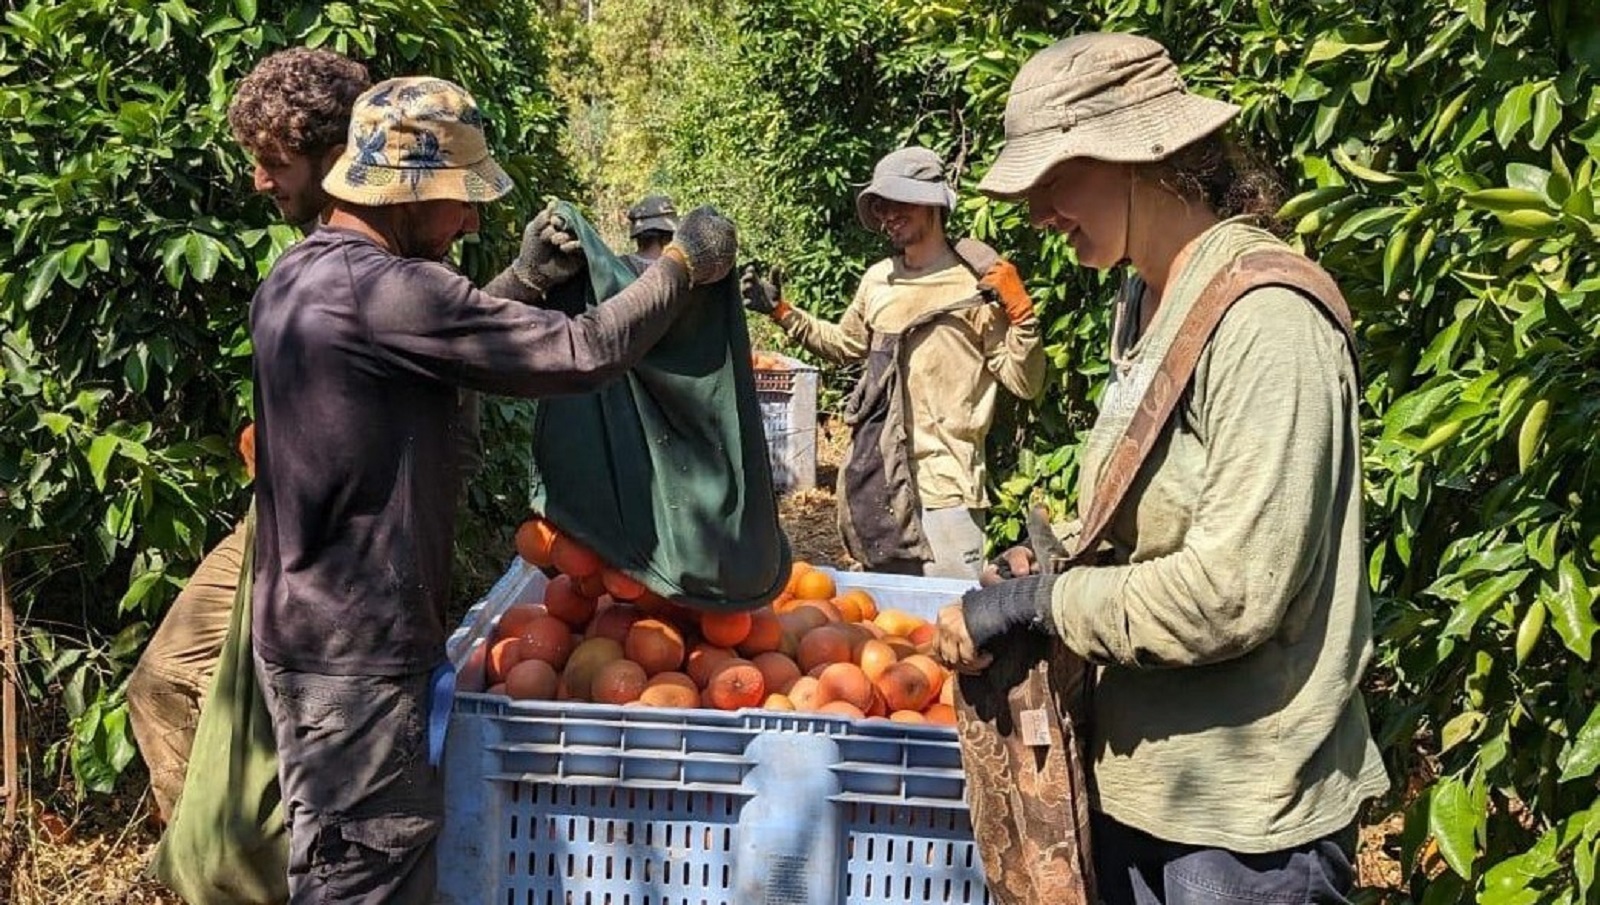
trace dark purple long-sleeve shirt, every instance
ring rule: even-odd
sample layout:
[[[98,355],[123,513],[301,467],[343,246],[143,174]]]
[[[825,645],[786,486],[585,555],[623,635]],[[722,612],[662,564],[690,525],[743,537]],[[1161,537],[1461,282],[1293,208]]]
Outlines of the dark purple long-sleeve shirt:
[[[458,470],[458,388],[532,397],[588,391],[628,370],[665,333],[686,293],[687,275],[675,261],[659,265],[615,298],[576,318],[486,294],[443,263],[395,256],[360,234],[326,227],[286,252],[257,291],[251,308],[258,466],[253,638],[259,657],[287,668],[320,673],[399,675],[431,669],[442,661]]]

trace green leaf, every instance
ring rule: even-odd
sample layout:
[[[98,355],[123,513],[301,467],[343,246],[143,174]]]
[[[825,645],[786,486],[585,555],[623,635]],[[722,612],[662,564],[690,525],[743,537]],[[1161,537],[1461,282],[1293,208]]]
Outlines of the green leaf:
[[[1559,781],[1563,783],[1588,777],[1600,768],[1600,705],[1591,710],[1587,720],[1560,759],[1562,767]]]
[[[1440,752],[1442,754],[1471,739],[1486,725],[1486,717],[1481,711],[1469,710],[1461,713],[1446,723],[1440,732],[1441,745]]]
[[[222,257],[221,244],[211,237],[200,233],[190,233],[186,241],[184,256],[190,273],[201,282],[207,282],[215,275]]]
[[[1510,212],[1531,209],[1543,211],[1549,209],[1549,203],[1543,194],[1523,188],[1493,188],[1469,193],[1461,197],[1467,205],[1479,209],[1497,212]]]
[[[1454,872],[1463,878],[1472,879],[1472,866],[1476,856],[1476,834],[1481,813],[1474,807],[1470,790],[1459,778],[1451,776],[1440,780],[1432,790],[1428,812],[1428,830],[1438,843],[1440,853]]]
[[[35,267],[22,301],[22,306],[25,311],[30,311],[38,307],[53,284],[60,271],[64,252],[58,251],[48,256]]]
[[[1593,613],[1593,595],[1572,553],[1562,557],[1558,565],[1556,587],[1544,597],[1545,604],[1551,611],[1553,625],[1567,648],[1586,662],[1591,661],[1593,637],[1600,627]]]
[[[1335,59],[1348,53],[1374,53],[1383,49],[1388,45],[1388,40],[1364,43],[1349,43],[1330,37],[1323,36],[1316,39],[1304,65],[1309,66]]]
[[[1339,165],[1353,176],[1365,182],[1382,185],[1389,185],[1398,184],[1402,181],[1396,177],[1359,164],[1351,158],[1340,148],[1335,148],[1332,153],[1332,157]]]
[[[1560,124],[1562,116],[1559,96],[1555,87],[1547,85],[1538,92],[1533,101],[1533,129],[1530,145],[1536,149],[1543,148]]]
[[[1541,86],[1537,83],[1522,84],[1511,90],[1497,108],[1494,117],[1494,131],[1497,143],[1503,148],[1509,146],[1523,126],[1528,123],[1532,116],[1531,101],[1534,94]]]
[[[1484,612],[1518,589],[1531,572],[1527,569],[1518,569],[1507,573],[1491,577],[1477,584],[1452,611],[1441,634],[1442,638],[1467,637]]]
[[[166,577],[163,570],[150,570],[141,573],[131,582],[129,588],[118,603],[118,614],[126,613],[138,607],[153,588]]]
[[[104,490],[106,486],[107,470],[112,457],[121,442],[117,437],[109,435],[100,435],[93,440],[86,455],[90,468],[92,477],[97,489]]]

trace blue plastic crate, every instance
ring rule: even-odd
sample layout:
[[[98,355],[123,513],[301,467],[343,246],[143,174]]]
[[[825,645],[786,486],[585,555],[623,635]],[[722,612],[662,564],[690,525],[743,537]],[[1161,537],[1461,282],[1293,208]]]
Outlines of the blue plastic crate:
[[[863,721],[792,712],[676,710],[560,702],[515,701],[482,694],[484,646],[500,613],[513,603],[541,597],[544,575],[517,561],[451,636],[448,652],[461,674],[444,764],[448,819],[440,842],[441,902],[507,905],[866,905],[870,903],[942,903],[980,905],[989,901],[969,821],[958,742],[949,727]],[[968,587],[964,582],[859,573],[834,573],[839,586],[871,590],[880,608],[899,608],[928,618]]]

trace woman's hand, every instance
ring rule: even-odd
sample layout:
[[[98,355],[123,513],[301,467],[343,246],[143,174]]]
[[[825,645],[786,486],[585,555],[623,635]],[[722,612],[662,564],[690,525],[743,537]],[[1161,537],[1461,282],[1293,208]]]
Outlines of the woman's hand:
[[[968,631],[962,603],[958,602],[942,608],[937,616],[937,633],[932,645],[932,654],[935,660],[948,668],[967,675],[980,673],[992,663],[993,656],[978,649]]]

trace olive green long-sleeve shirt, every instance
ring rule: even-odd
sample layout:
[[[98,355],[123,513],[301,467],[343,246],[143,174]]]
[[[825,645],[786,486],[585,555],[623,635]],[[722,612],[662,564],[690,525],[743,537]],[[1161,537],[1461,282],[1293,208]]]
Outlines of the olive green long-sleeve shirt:
[[[1095,696],[1094,768],[1100,807],[1110,817],[1168,840],[1254,853],[1284,849],[1339,830],[1355,819],[1361,800],[1384,792],[1387,782],[1357,685],[1371,655],[1371,610],[1364,572],[1358,382],[1341,333],[1311,301],[1288,289],[1269,288],[1248,293],[1226,315],[1198,363],[1195,376],[1108,532],[1118,565],[1071,570],[1053,585],[1054,619],[1068,646],[1102,667]],[[1136,284],[1119,299],[1112,379],[1084,454],[1079,507],[1086,513],[1106,459],[1194,299],[1216,271],[1245,251],[1277,244],[1265,233],[1230,220],[1207,232],[1182,272],[1176,275],[1145,336],[1135,338],[1127,325],[1139,323]]]
[[[987,508],[984,444],[995,413],[1000,386],[1024,400],[1034,398],[1044,386],[1045,363],[1037,317],[1029,317],[1014,325],[997,306],[985,304],[943,316],[909,336],[904,379],[909,406],[912,466],[923,508]],[[926,268],[912,270],[898,256],[880,261],[867,270],[853,300],[836,326],[794,308],[779,322],[789,337],[816,355],[841,364],[864,359],[873,333],[898,333],[927,312],[971,298],[978,292],[974,275],[948,250]]]

